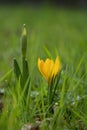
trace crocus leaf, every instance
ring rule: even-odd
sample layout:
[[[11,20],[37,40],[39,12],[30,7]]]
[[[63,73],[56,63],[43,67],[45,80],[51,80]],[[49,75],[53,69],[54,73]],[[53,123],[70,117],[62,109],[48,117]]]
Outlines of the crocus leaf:
[[[18,64],[16,59],[14,59],[14,72],[18,80],[20,79],[18,78],[22,76],[21,73],[20,68]]]

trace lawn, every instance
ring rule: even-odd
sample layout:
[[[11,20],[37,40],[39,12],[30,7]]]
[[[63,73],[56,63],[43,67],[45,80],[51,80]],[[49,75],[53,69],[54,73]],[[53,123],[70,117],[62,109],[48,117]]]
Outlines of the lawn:
[[[3,99],[3,105],[4,105],[3,109],[0,113],[1,118],[0,121],[0,130],[20,130],[24,124],[29,123],[36,125],[36,118],[38,117],[40,121],[40,129],[43,130],[49,129],[50,130],[87,130],[87,10],[81,9],[69,9],[50,7],[34,7],[26,6],[20,5],[22,6],[1,6],[0,9],[0,69],[0,89],[4,88],[5,92]],[[48,91],[49,86],[47,82],[39,72],[37,64],[38,58],[45,60],[47,58],[52,58],[54,61],[57,55],[59,56],[61,63],[61,70],[58,74],[55,79],[50,86],[52,89],[51,93],[54,94],[53,92],[56,86],[56,92],[52,101],[51,111],[49,108],[51,104],[49,104],[48,99],[50,94]],[[26,24],[27,34],[27,58],[29,69],[29,75],[25,85],[20,85],[20,77],[17,81],[13,69],[13,63],[15,57],[21,69],[22,68],[21,53],[21,35],[23,28],[23,24]],[[27,85],[29,90],[25,93]]]

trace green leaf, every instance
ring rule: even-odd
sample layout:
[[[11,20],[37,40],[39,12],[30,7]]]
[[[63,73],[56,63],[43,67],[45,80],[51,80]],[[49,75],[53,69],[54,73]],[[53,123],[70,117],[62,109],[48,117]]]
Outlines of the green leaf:
[[[21,73],[20,68],[15,58],[14,61],[14,72],[18,80],[20,79],[18,78],[22,76]]]
[[[0,80],[1,83],[3,80],[4,80],[12,73],[13,69],[9,70]]]
[[[49,50],[48,50],[46,46],[43,47],[46,53],[49,57],[50,58],[54,59],[53,58],[52,55]]]
[[[23,83],[24,85],[29,75],[28,63],[26,59],[24,58],[23,57],[22,66],[23,67],[22,70],[23,79]]]

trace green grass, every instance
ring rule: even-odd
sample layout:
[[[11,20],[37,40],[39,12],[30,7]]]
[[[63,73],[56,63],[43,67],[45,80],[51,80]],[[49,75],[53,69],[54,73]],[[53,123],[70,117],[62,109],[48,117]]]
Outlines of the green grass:
[[[3,112],[0,112],[0,130],[20,130],[22,126],[26,123],[35,123],[35,118],[39,117],[41,121],[41,130],[47,130],[45,129],[54,130],[87,130],[87,70],[87,10],[70,10],[58,8],[48,7],[44,7],[40,8],[24,6],[2,6],[0,9],[0,69],[0,88],[4,87],[5,91],[5,95],[3,99],[4,105]],[[49,108],[50,106],[48,102],[48,92],[47,94],[48,88],[47,83],[39,72],[37,67],[37,63],[38,57],[45,59],[51,56],[54,60],[57,54],[58,54],[61,60],[62,65],[60,78],[58,74],[55,84],[59,80],[58,84],[57,84],[55,97],[53,103],[52,109],[56,111],[50,111]],[[13,68],[13,59],[16,58],[20,67],[22,66],[21,61],[21,45],[20,41],[22,26],[24,23],[26,24],[28,33],[28,39],[27,58],[29,65],[29,72],[30,76],[25,84],[24,88],[21,88],[20,82],[16,80],[14,73],[9,71]],[[28,95],[24,95],[27,88],[28,80],[30,80],[28,91]],[[55,87],[53,84],[53,91]]]

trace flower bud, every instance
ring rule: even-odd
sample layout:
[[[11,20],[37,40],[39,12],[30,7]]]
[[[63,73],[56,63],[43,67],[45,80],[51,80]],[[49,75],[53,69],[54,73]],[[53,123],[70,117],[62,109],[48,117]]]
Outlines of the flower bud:
[[[24,23],[23,27],[22,36],[21,43],[22,41],[22,57],[25,58],[26,58],[27,45],[27,36],[26,25]]]

